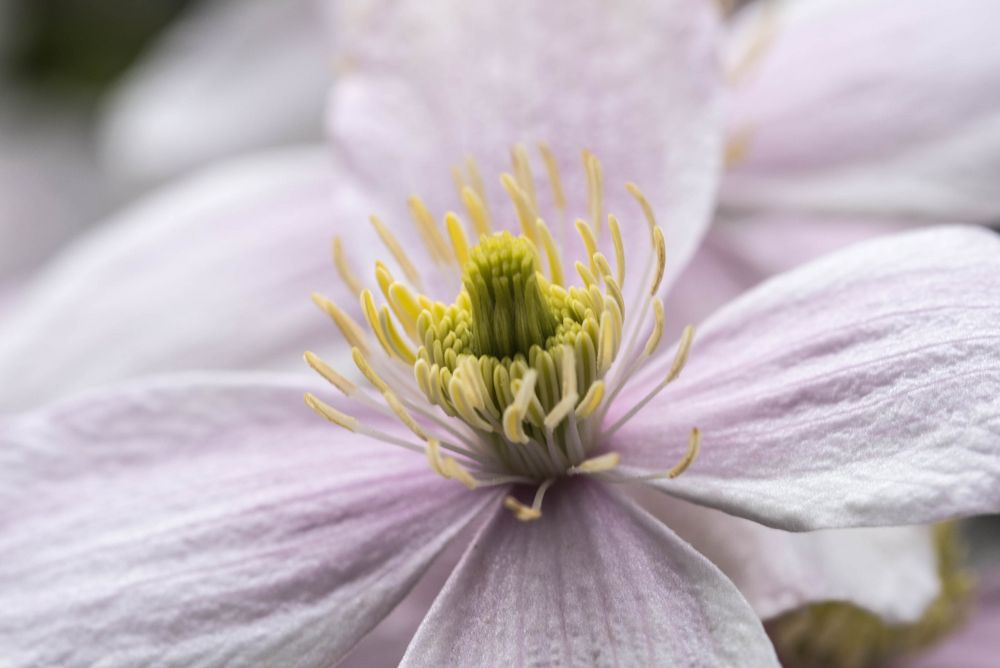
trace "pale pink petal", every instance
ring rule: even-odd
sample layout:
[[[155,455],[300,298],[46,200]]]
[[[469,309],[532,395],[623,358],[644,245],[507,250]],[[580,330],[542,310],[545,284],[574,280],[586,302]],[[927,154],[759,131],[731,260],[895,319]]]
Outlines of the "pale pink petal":
[[[994,567],[993,571],[982,577],[978,585],[978,593],[969,619],[962,628],[947,637],[925,654],[911,660],[899,662],[899,668],[995,668],[1000,651],[1000,637],[997,632],[1000,627],[1000,569]]]
[[[102,114],[100,146],[107,171],[125,185],[140,185],[170,177],[212,160],[247,150],[321,137],[323,101],[333,73],[316,0],[291,0],[277,3],[266,0],[214,0],[192,8],[137,63],[110,95]]]
[[[0,544],[5,559],[0,581],[0,626],[3,630],[4,658],[14,665],[331,665],[399,602],[442,547],[496,496],[475,493],[431,473],[422,456],[338,430],[308,410],[296,381],[243,376],[153,382],[91,394],[3,422],[1,436],[5,477]]]
[[[777,666],[776,658],[756,616],[732,584],[710,563],[653,518],[627,500],[612,496],[597,483],[582,482],[557,484],[546,497],[541,520],[528,524],[517,521],[504,509],[481,531],[431,610],[407,652],[403,666],[469,665],[512,666],[561,664],[643,666],[664,665]]]
[[[264,153],[199,173],[177,185],[148,196],[72,248],[32,282],[0,324],[0,364],[6,378],[0,391],[0,408],[22,408],[75,389],[150,372],[208,368],[304,369],[300,352],[311,346],[319,353],[341,350],[339,336],[328,319],[309,300],[314,289],[340,297],[344,307],[357,306],[357,296],[346,292],[331,263],[330,242],[334,234],[350,229],[358,242],[352,250],[358,272],[378,248],[363,240],[370,228],[362,224],[371,206],[349,180],[329,164],[328,156],[319,148]]]
[[[859,241],[903,230],[908,224],[899,221],[879,218],[864,219],[771,212],[745,216],[721,216],[714,222],[697,251],[669,294],[665,307],[668,334],[676,338],[686,324],[698,324],[714,311],[765,279],[833,251]]]
[[[761,618],[767,620],[803,606],[826,601],[846,601],[873,612],[890,624],[913,622],[921,617],[940,589],[932,530],[925,526],[825,530],[792,534],[648,490],[642,498],[643,505],[723,571],[737,586]]]
[[[618,213],[628,233],[648,248],[648,236],[638,208],[624,190],[625,181],[635,181],[647,192],[663,223],[672,261],[669,272],[679,271],[705,229],[713,201],[721,156],[718,59],[719,17],[712,3],[700,0],[626,1],[611,7],[599,0],[496,3],[471,3],[457,0],[393,3],[371,0],[344,4],[335,21],[340,70],[330,101],[327,124],[333,150],[362,176],[400,200],[412,192],[424,196],[435,214],[460,207],[449,169],[470,154],[478,160],[494,207],[510,222],[515,214],[498,183],[500,171],[510,171],[509,148],[522,141],[536,158],[534,175],[544,179],[546,171],[537,158],[535,142],[548,141],[561,167],[572,215],[587,215],[580,150],[590,149],[603,161],[608,210]],[[537,192],[551,226],[549,188],[542,183]]]
[[[607,447],[623,451],[624,464],[666,470],[678,461],[693,427],[702,429],[701,455],[679,478],[653,483],[664,491],[777,527],[794,530],[856,526],[913,524],[1000,510],[1000,292],[1000,237],[985,229],[955,226],[891,236],[855,246],[774,278],[717,312],[700,330],[683,375],[621,429]],[[623,396],[618,412],[637,399]]]
[[[748,138],[747,155],[725,178],[722,197],[726,206],[888,213],[987,222],[1000,217],[1000,193],[995,185],[1000,178],[1000,44],[993,29],[1000,18],[1000,5],[993,0],[813,0],[806,2],[786,0],[780,4],[760,3],[738,23],[732,38],[734,51],[754,42],[767,45],[760,60],[734,86],[730,109],[733,134]]]

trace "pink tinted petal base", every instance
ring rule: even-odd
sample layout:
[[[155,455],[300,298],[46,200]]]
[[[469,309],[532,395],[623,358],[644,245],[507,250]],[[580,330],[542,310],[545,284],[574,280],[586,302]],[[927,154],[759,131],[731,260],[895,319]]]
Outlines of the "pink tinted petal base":
[[[304,407],[301,388],[286,379],[239,377],[154,382],[93,394],[0,423],[5,476],[0,543],[5,565],[0,578],[0,626],[4,631],[4,658],[16,665],[232,665],[289,665],[327,667],[338,660],[403,598],[438,552],[497,496],[473,492],[431,473],[421,456],[336,429]],[[377,425],[378,416],[362,416]]]
[[[846,601],[872,612],[891,624],[912,622],[919,619],[940,589],[932,531],[926,526],[826,530],[801,533],[786,532],[667,496],[647,489],[641,496],[643,505],[719,568],[734,582],[761,618],[766,620],[803,606],[826,601]]]
[[[674,480],[661,479],[651,484],[668,493],[780,528],[795,530],[841,527],[912,524],[1000,510],[1000,330],[1000,237],[982,228],[951,227],[898,235],[860,244],[770,280],[716,313],[700,330],[683,375],[616,433],[607,448],[622,452],[623,466],[667,470],[679,460],[693,426],[702,430],[701,454],[689,470]],[[625,407],[636,398],[625,396],[620,400]]]
[[[404,666],[474,665],[493,666],[543,665],[560,662],[572,665],[658,665],[777,666],[773,650],[752,610],[728,580],[711,564],[648,514],[589,480],[555,485],[546,496],[542,519],[525,525],[501,509],[475,540],[418,631],[404,659]]]

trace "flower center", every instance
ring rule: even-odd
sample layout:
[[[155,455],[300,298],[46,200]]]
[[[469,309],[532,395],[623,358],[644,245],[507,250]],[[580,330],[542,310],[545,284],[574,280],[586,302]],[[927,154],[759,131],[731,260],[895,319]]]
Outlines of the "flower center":
[[[622,388],[657,352],[664,328],[663,307],[657,293],[665,269],[665,241],[647,200],[633,184],[626,186],[639,205],[649,231],[651,247],[640,280],[643,286],[627,310],[622,291],[625,279],[625,248],[617,218],[606,217],[613,262],[601,251],[602,183],[600,163],[585,151],[589,220],[577,219],[574,225],[587,255],[574,266],[582,284],[567,285],[561,253],[538,210],[537,197],[525,148],[514,148],[514,175],[504,174],[500,180],[512,203],[522,234],[492,231],[492,215],[474,163],[468,163],[468,184],[459,172],[459,194],[473,225],[466,227],[455,212],[444,215],[444,232],[419,198],[410,198],[410,209],[433,268],[461,278],[456,298],[449,306],[419,293],[424,276],[385,223],[373,216],[372,223],[406,278],[398,281],[384,262],[375,263],[375,282],[385,301],[380,307],[351,269],[338,239],[334,245],[335,263],[345,283],[360,294],[361,306],[375,342],[347,313],[321,295],[313,298],[332,318],[351,347],[356,366],[382,398],[382,403],[308,352],[305,360],[353,401],[397,418],[420,441],[416,443],[372,427],[308,394],[305,400],[314,410],[342,427],[424,453],[434,471],[472,487],[517,482],[538,484],[535,501],[530,507],[508,496],[507,504],[520,519],[537,519],[545,491],[561,476],[594,475],[616,480],[619,454],[601,450],[608,437],[682,371],[691,342],[692,328],[686,328],[665,378],[611,426],[602,425],[609,406]],[[542,145],[559,219],[565,219],[565,198],[552,154]],[[678,476],[697,455],[700,434],[693,429],[686,456],[663,476]],[[475,234],[478,242],[470,247],[466,232]]]

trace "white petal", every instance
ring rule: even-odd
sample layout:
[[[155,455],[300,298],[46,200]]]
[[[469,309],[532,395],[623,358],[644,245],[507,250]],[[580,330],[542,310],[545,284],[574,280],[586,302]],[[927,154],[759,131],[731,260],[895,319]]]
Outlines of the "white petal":
[[[471,492],[430,472],[422,456],[337,429],[305,407],[300,386],[292,380],[243,376],[163,380],[94,393],[1,423],[0,432],[5,485],[2,494],[0,549],[5,557],[0,579],[0,615],[5,659],[14,665],[329,666],[340,658],[401,599],[444,545],[497,496]]]

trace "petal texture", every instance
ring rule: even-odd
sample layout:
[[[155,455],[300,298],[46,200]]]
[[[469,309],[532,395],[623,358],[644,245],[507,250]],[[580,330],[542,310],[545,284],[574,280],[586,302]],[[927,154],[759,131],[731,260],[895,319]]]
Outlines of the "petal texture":
[[[1000,176],[1000,49],[993,27],[1000,18],[1000,5],[990,0],[914,0],[903,4],[892,0],[820,0],[808,2],[785,1],[775,10],[763,3],[740,22],[732,37],[735,50],[755,42],[768,44],[759,62],[736,85],[731,102],[733,130],[749,138],[747,157],[724,179],[723,200],[728,206],[895,213],[973,221],[992,221],[1000,217],[1000,197],[995,185]]]
[[[102,117],[100,147],[107,170],[123,184],[136,186],[170,177],[215,159],[239,152],[290,142],[320,139],[322,132],[322,108],[332,72],[316,0],[293,0],[277,3],[260,0],[214,0],[193,8],[133,67],[120,85],[112,92]]]
[[[0,365],[8,379],[0,390],[0,409],[20,409],[76,389],[143,374],[191,369],[302,368],[301,351],[313,345],[324,354],[323,341],[338,341],[327,318],[308,299],[313,290],[333,293],[343,287],[330,261],[330,238],[351,226],[351,237],[370,208],[318,148],[273,152],[220,166],[145,198],[67,252],[26,287],[22,296],[0,324]],[[365,257],[372,244],[355,243],[354,257]],[[345,307],[358,304],[355,294],[340,300]]]
[[[421,3],[345,2],[336,23],[341,74],[331,96],[327,122],[333,150],[370,182],[389,189],[394,199],[420,193],[437,215],[460,206],[449,170],[471,153],[480,163],[492,206],[504,209],[503,219],[514,220],[514,212],[497,182],[500,171],[510,171],[510,146],[522,141],[535,156],[535,142],[548,141],[564,176],[571,215],[586,215],[585,183],[579,157],[582,149],[591,149],[604,164],[608,211],[616,212],[638,244],[649,240],[638,206],[624,192],[625,181],[635,181],[647,192],[664,225],[671,256],[670,272],[679,271],[705,229],[713,201],[721,156],[719,99],[721,95],[718,66],[719,17],[711,3],[694,0],[670,0],[654,3],[630,0],[611,7],[597,0],[536,2],[521,0],[504,4],[436,0]],[[539,203],[547,205],[551,199],[547,187],[538,188]],[[535,175],[544,178],[546,171],[536,160]]]
[[[713,566],[653,518],[629,502],[611,495],[595,483],[582,482],[557,485],[546,499],[543,519],[527,525],[502,510],[476,539],[414,638],[402,665],[411,666],[468,665],[509,666],[534,665],[569,665],[774,666],[778,665],[758,619],[730,582]]]
[[[330,666],[401,600],[440,549],[495,496],[476,494],[432,475],[421,456],[334,429],[303,406],[300,387],[289,381],[240,376],[229,379],[169,380],[93,394],[3,423],[1,437],[6,478],[0,544],[6,564],[0,577],[0,627],[5,659],[15,665]]]
[[[956,227],[901,234],[861,244],[772,279],[716,313],[701,329],[683,375],[621,429],[608,447],[621,450],[626,463],[666,470],[678,460],[693,426],[702,429],[701,456],[680,478],[653,483],[665,491],[780,528],[796,530],[856,526],[913,524],[1000,510],[1000,302],[1000,237],[984,229]]]
[[[932,530],[926,526],[826,530],[800,533],[785,532],[708,508],[688,503],[650,490],[642,497],[643,505],[718,567],[734,582],[762,619],[766,620],[803,606],[828,601],[849,602],[874,613],[890,624],[908,623],[919,619],[940,589]]]

